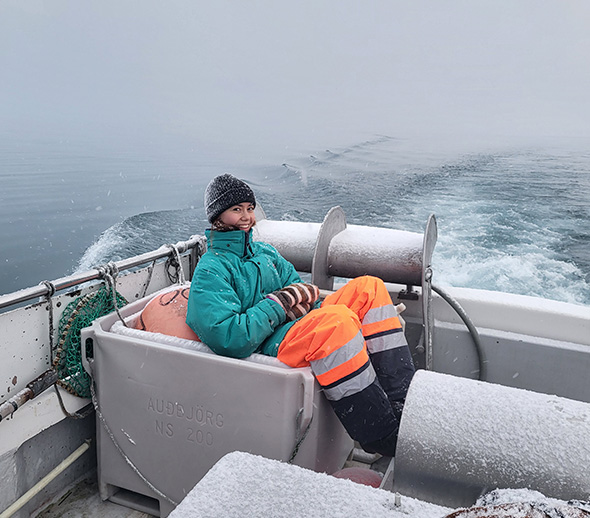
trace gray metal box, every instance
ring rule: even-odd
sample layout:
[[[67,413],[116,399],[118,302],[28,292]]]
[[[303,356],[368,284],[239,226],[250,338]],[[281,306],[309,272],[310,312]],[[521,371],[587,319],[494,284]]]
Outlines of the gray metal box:
[[[96,321],[82,333],[83,350],[92,348],[93,358],[84,363],[94,377],[100,414],[97,418],[98,477],[101,497],[153,514],[167,516],[192,488],[222,456],[233,451],[242,451],[287,462],[309,424],[309,429],[293,461],[296,465],[317,471],[331,473],[341,468],[354,445],[331,409],[309,368],[292,369],[271,358],[255,355],[247,361],[223,357],[210,353],[180,348],[146,338],[123,336],[110,331],[118,317],[114,313]],[[122,315],[126,318],[140,311],[151,297],[137,301],[123,308]]]

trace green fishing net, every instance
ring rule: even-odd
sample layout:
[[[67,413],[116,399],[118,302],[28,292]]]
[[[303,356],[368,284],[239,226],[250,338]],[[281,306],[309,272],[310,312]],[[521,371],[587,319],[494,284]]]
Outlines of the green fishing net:
[[[60,318],[58,330],[58,342],[53,364],[59,375],[59,384],[71,393],[81,397],[90,397],[90,387],[91,379],[83,367],[81,357],[81,342],[80,331],[91,324],[94,320],[115,310],[112,291],[107,286],[103,286],[96,291],[80,297],[68,304]],[[116,292],[116,302],[118,308],[127,304],[126,299]],[[92,350],[87,350],[87,356],[92,358]]]

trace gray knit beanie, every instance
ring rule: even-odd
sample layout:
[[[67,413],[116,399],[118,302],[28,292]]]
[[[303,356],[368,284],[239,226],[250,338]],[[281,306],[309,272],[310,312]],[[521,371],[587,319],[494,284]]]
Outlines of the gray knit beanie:
[[[252,190],[246,183],[227,172],[212,179],[206,188],[205,192],[204,201],[208,222],[213,223],[224,211],[233,206],[245,202],[251,202],[255,207],[256,203],[254,194]]]

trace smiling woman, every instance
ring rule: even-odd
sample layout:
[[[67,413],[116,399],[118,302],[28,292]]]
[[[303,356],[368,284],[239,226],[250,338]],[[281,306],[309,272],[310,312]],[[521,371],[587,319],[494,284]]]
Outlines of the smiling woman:
[[[248,232],[255,224],[255,217],[254,210],[256,206],[256,200],[252,189],[244,182],[227,173],[214,177],[208,185],[205,192],[205,207],[208,219],[214,229],[219,231],[242,230]]]
[[[247,202],[243,202],[232,207],[223,212],[216,221],[216,229],[219,230],[221,226],[231,229],[240,230],[247,232],[256,224],[254,211],[255,207],[252,203]]]
[[[268,243],[251,240],[256,202],[252,188],[227,172],[210,181],[205,193],[205,206],[212,228],[207,231],[207,251],[198,262],[192,280],[187,313],[187,323],[216,354],[236,358],[244,358],[254,353],[277,357],[283,363],[294,368],[310,366],[336,414],[351,437],[359,442],[366,451],[393,456],[405,395],[414,372],[414,366],[400,321],[390,295],[381,279],[367,275],[355,278],[319,303],[319,287],[302,281],[294,266]]]

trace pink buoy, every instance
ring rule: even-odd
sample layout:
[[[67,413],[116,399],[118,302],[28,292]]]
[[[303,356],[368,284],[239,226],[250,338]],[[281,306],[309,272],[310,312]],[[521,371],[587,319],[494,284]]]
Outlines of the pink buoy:
[[[376,488],[379,488],[382,481],[382,476],[378,473],[367,468],[354,467],[350,467],[339,470],[331,475],[337,478],[348,479],[354,482]]]
[[[158,333],[185,339],[199,341],[198,337],[194,332],[186,323],[186,318],[188,299],[190,288],[187,286],[175,286],[156,294],[144,308],[137,321],[136,328],[141,330]]]

